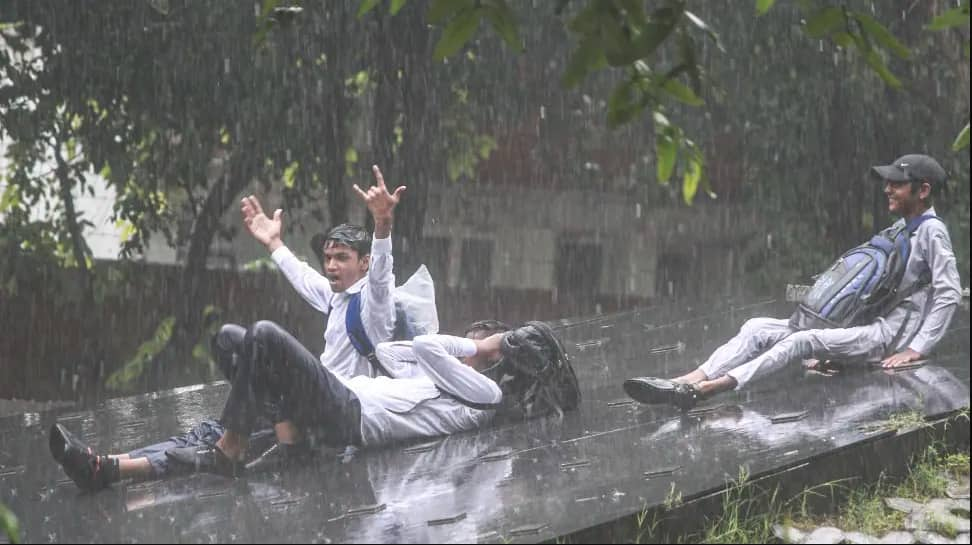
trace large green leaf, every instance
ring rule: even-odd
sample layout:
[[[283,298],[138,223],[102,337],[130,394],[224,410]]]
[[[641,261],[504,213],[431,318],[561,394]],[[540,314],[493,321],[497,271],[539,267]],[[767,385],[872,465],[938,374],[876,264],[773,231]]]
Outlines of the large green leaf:
[[[656,136],[656,156],[657,164],[656,166],[658,179],[660,183],[664,184],[668,182],[672,175],[676,161],[678,144],[670,135],[669,130]]]
[[[774,6],[775,0],[756,0],[756,11],[758,16],[764,15],[766,13]]]
[[[380,0],[361,0],[357,14],[358,17],[361,17],[371,11],[376,7]]]
[[[660,87],[665,93],[679,101],[692,106],[701,106],[704,102],[692,89],[675,79],[667,78],[661,82]]]
[[[889,85],[896,88],[900,88],[902,85],[901,81],[888,69],[880,55],[877,51],[872,50],[864,53],[865,62]]]
[[[906,59],[910,58],[911,54],[910,50],[903,44],[884,26],[876,20],[868,15],[859,12],[854,14],[855,19],[860,23],[862,29],[878,43],[902,59]]]
[[[477,9],[470,9],[461,13],[446,25],[442,35],[435,47],[433,55],[436,60],[441,60],[453,54],[462,48],[471,38],[479,26],[480,18],[480,11]]]
[[[134,356],[119,369],[115,370],[106,380],[105,385],[110,389],[118,391],[128,391],[134,388],[135,383],[142,375],[149,364],[165,347],[171,338],[175,322],[175,317],[167,316],[161,322],[152,336],[140,345]]]
[[[959,133],[952,145],[952,150],[958,151],[969,146],[970,140],[970,125],[967,123],[965,127]]]
[[[970,17],[969,4],[967,3],[963,6],[951,9],[935,17],[927,28],[930,30],[939,30],[956,26],[969,25]]]
[[[854,38],[851,34],[842,31],[838,31],[833,33],[831,37],[834,43],[846,49],[850,49],[856,45]]]
[[[391,0],[391,4],[389,10],[391,15],[396,15],[404,6],[407,0]]]
[[[641,109],[636,90],[636,79],[627,79],[616,87],[608,101],[608,109],[607,120],[610,127],[617,127],[631,120]]]
[[[437,25],[443,22],[458,13],[472,8],[473,4],[472,0],[433,0],[430,5],[426,13],[426,19],[428,23]]]
[[[296,174],[297,174],[300,165],[298,161],[292,161],[284,170],[282,179],[285,187],[289,189],[293,189],[295,185]]]
[[[606,61],[603,50],[599,43],[592,39],[586,38],[581,41],[577,48],[572,54],[570,59],[565,69],[562,83],[565,87],[570,88],[577,85],[592,71],[602,66],[606,66]]]
[[[10,543],[15,544],[19,543],[19,523],[17,517],[7,508],[2,504],[0,504],[0,529],[7,537]]]
[[[699,186],[699,182],[702,176],[702,159],[700,155],[694,153],[689,155],[688,166],[683,175],[683,183],[682,188],[684,203],[691,205],[697,192]]]
[[[665,40],[675,28],[674,22],[649,22],[642,28],[640,33],[633,43],[633,49],[641,59],[651,56],[655,51]]]
[[[494,29],[501,37],[507,45],[516,51],[523,51],[524,48],[518,32],[518,26],[516,18],[509,6],[503,0],[499,0],[482,8],[486,17],[490,22]]]
[[[830,6],[819,10],[807,19],[805,29],[807,35],[813,38],[819,38],[824,36],[837,28],[845,22],[845,17],[843,9],[839,7]]]

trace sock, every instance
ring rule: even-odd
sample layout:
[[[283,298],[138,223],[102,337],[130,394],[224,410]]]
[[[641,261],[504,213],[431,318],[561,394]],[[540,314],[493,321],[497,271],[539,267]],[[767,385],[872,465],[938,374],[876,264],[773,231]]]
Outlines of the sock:
[[[118,459],[107,456],[98,456],[96,463],[100,468],[101,473],[100,478],[105,485],[120,481],[120,465]]]

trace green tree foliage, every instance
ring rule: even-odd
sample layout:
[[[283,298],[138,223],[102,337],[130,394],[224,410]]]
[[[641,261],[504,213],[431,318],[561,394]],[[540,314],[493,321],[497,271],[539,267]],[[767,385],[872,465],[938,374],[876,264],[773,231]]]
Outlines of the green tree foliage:
[[[607,114],[608,125],[617,126],[632,121],[647,111],[653,113],[649,117],[656,125],[656,157],[659,183],[667,183],[676,163],[683,163],[682,189],[685,200],[691,203],[700,187],[712,192],[704,171],[704,155],[696,144],[665,115],[666,104],[673,103],[701,106],[707,73],[701,62],[700,37],[711,40],[717,49],[724,51],[720,38],[713,27],[689,7],[685,0],[667,0],[647,9],[642,0],[560,0],[550,5],[557,16],[563,18],[574,39],[573,51],[562,77],[565,88],[577,86],[593,73],[604,70],[618,70],[624,74],[611,94]],[[809,39],[828,39],[835,47],[854,52],[889,86],[900,89],[902,82],[888,66],[888,57],[910,60],[911,52],[863,3],[856,9],[849,3],[837,5],[809,0],[794,0],[803,15],[802,30]],[[522,50],[518,19],[506,0],[432,0],[426,11],[426,21],[443,29],[433,55],[439,61],[460,51],[473,40],[483,20],[514,50]],[[929,28],[935,30],[968,23],[969,6],[969,1],[939,16]],[[773,9],[776,0],[755,0],[755,14],[761,16]],[[956,150],[968,145],[967,126],[956,138],[954,146]],[[380,3],[376,0],[363,0],[358,13],[370,12]],[[397,13],[405,1],[391,2],[390,10]]]
[[[198,9],[159,3],[113,4],[94,10],[78,5],[20,2],[5,4],[3,20],[18,22],[3,34],[5,61],[18,54],[34,58],[20,74],[11,73],[17,63],[3,62],[8,82],[2,86],[4,129],[13,143],[8,154],[15,168],[3,200],[8,213],[3,228],[15,241],[30,229],[25,213],[52,191],[69,207],[69,190],[83,187],[85,170],[99,170],[116,192],[115,218],[129,227],[123,251],[127,257],[142,250],[150,235],[182,250],[185,262],[181,290],[185,302],[173,330],[172,341],[190,348],[201,329],[205,297],[198,292],[199,280],[223,215],[237,206],[239,195],[259,182],[266,188],[281,183],[285,208],[294,209],[307,199],[327,198],[332,219],[347,217],[343,186],[348,97],[343,76],[355,57],[340,53],[353,41],[344,19],[351,13],[321,9],[304,14],[317,24],[307,25],[300,35],[282,32],[268,36],[273,48],[250,41],[258,17],[248,10]],[[20,243],[28,248],[80,239],[81,219],[72,224],[70,211],[55,211],[47,224],[33,222],[36,242]],[[51,185],[51,175],[36,171],[60,152],[67,181]],[[309,47],[294,47],[302,36]],[[73,255],[91,257],[83,247]]]

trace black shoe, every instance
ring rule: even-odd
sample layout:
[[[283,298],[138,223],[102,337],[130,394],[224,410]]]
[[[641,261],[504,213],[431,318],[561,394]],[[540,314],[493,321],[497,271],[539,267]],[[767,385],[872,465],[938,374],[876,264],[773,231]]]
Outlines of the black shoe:
[[[304,443],[292,444],[288,444],[276,443],[259,456],[245,465],[246,472],[263,472],[279,470],[292,465],[305,464],[313,458],[314,451]]]
[[[244,471],[242,462],[231,460],[217,446],[190,446],[165,450],[166,457],[173,462],[192,467],[198,472],[204,472],[213,473],[233,478],[241,476]]]
[[[647,404],[670,404],[684,411],[692,409],[703,396],[694,385],[679,383],[670,380],[652,377],[639,377],[626,380],[623,384],[625,392],[632,398],[639,402]]]
[[[65,472],[76,484],[80,488],[87,491],[95,491],[108,487],[112,480],[111,465],[114,461],[105,456],[97,456],[92,448],[69,432],[63,425],[56,423],[50,428],[49,441],[49,448],[54,459],[61,465]]]

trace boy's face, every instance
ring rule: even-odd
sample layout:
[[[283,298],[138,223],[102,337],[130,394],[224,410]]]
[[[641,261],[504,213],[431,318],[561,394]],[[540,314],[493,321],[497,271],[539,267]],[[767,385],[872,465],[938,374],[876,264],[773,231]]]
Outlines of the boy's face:
[[[907,217],[915,215],[921,211],[921,202],[923,198],[927,198],[930,191],[930,185],[927,183],[922,183],[917,191],[914,190],[911,182],[902,182],[886,181],[884,191],[888,199],[888,211],[896,216]]]
[[[346,290],[367,274],[370,263],[370,255],[360,256],[357,251],[346,245],[330,240],[325,242],[322,267],[333,291],[339,293]]]

